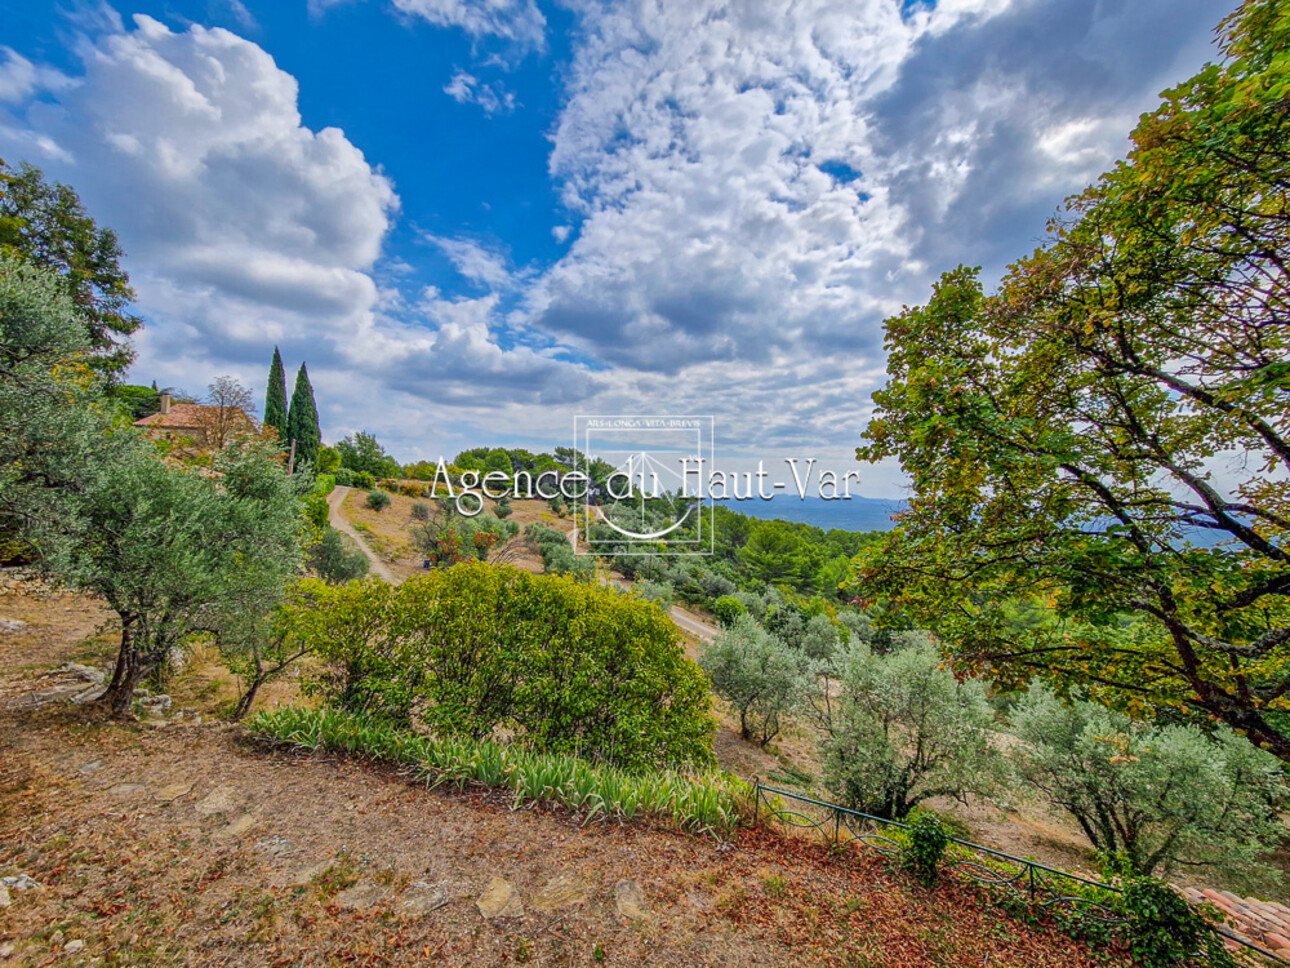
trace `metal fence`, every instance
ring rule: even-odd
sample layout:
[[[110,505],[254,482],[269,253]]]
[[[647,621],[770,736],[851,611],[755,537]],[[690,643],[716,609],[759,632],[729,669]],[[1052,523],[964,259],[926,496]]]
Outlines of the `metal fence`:
[[[1127,918],[1120,913],[1114,897],[1122,892],[1116,886],[1051,867],[961,839],[951,838],[944,867],[1033,907],[1065,910],[1110,926],[1126,923]],[[878,817],[774,787],[767,787],[754,777],[754,820],[773,819],[790,827],[815,830],[838,845],[854,841],[888,856],[896,856],[901,844],[889,835],[906,828],[904,823]],[[1236,945],[1280,965],[1290,965],[1288,961],[1221,926],[1218,932]]]

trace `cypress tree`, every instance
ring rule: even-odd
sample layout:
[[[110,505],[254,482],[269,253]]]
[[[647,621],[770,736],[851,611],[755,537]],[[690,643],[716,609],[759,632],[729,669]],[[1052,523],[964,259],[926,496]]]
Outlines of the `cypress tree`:
[[[285,387],[285,373],[279,350],[275,345],[267,386],[264,411],[264,425],[275,429],[284,448],[289,447],[287,401]]]
[[[288,415],[286,445],[290,447],[290,440],[296,440],[296,463],[307,460],[312,464],[316,462],[321,439],[315,400],[305,364],[302,363],[298,373]]]

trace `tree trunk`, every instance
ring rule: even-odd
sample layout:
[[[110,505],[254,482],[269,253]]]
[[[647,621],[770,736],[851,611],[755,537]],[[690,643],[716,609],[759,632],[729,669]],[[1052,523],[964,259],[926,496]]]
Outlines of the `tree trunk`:
[[[112,679],[101,701],[107,704],[111,717],[121,717],[128,711],[136,687],[145,672],[141,658],[136,649],[133,625],[133,620],[127,618],[122,621],[121,645]]]
[[[258,689],[264,680],[256,678],[251,681],[246,692],[240,697],[232,713],[232,717],[233,721],[240,721],[246,714],[249,710],[255,699]]]

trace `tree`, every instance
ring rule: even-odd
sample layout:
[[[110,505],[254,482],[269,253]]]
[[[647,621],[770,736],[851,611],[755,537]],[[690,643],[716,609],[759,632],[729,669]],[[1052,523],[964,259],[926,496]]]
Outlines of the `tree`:
[[[275,346],[267,383],[264,412],[264,426],[273,428],[277,432],[278,438],[285,447],[289,447],[288,411],[285,384],[285,373],[279,349]]]
[[[208,386],[207,409],[203,410],[207,443],[210,448],[221,451],[234,436],[251,432],[254,428],[249,416],[254,412],[252,392],[231,376],[219,376]]]
[[[785,716],[798,706],[810,685],[806,659],[800,652],[789,647],[764,629],[750,615],[739,615],[730,626],[719,633],[700,655],[699,664],[711,678],[714,691],[729,702],[739,715],[741,737],[765,746],[779,734]]]
[[[914,499],[888,543],[860,559],[859,590],[938,632],[963,660],[1015,684],[1038,674],[1143,716],[1165,714],[1222,723],[1290,761],[1290,492],[1282,483],[1290,468],[1290,326],[1286,325],[1290,166],[1286,11],[1268,0],[1249,0],[1221,28],[1223,59],[1167,93],[1161,106],[1139,122],[1128,159],[1070,203],[1047,245],[1014,266],[995,296],[985,297],[973,271],[961,268],[942,277],[930,302],[886,321],[890,379],[858,455],[870,461],[897,456],[913,482]],[[1045,626],[1018,630],[1008,614],[1019,602],[1041,604],[1053,617]]]
[[[290,448],[290,441],[295,441],[295,458],[297,463],[304,461],[315,462],[321,442],[321,438],[315,401],[312,387],[309,380],[306,365],[302,363],[298,373],[288,415],[287,436],[286,446]]]
[[[210,633],[227,649],[257,634],[258,623],[274,606],[299,566],[301,554],[300,478],[288,478],[271,448],[255,438],[234,442],[214,463],[218,479],[196,471],[171,466],[140,447],[113,463],[79,498],[77,528],[61,548],[56,570],[71,584],[102,596],[121,619],[121,641],[114,673],[104,699],[115,716],[125,712],[141,679],[161,671],[166,660],[196,632]]]
[[[0,161],[0,251],[55,273],[87,326],[95,368],[109,374],[121,373],[134,358],[126,338],[141,326],[141,319],[127,311],[134,296],[126,272],[119,265],[123,254],[114,231],[99,227],[86,212],[76,192],[66,184],[46,182],[40,170],[24,162],[15,172]]]
[[[993,716],[982,681],[971,679],[961,681],[940,663],[936,648],[930,644],[914,645],[886,655],[875,654],[866,643],[852,643],[839,662],[839,697],[832,705],[832,721],[826,724],[830,734],[823,747],[825,786],[846,805],[876,816],[902,820],[920,803],[938,796],[963,798],[967,793],[991,793],[1001,775],[1001,758],[990,745]]]
[[[329,583],[343,583],[363,577],[367,574],[370,566],[366,555],[360,550],[347,544],[344,534],[330,527],[324,529],[318,543],[311,548],[308,565],[322,579]]]
[[[1021,701],[1014,715],[1015,734],[1023,741],[1012,750],[1021,772],[1052,804],[1072,815],[1093,846],[1108,855],[1120,854],[1135,874],[1167,873],[1180,864],[1212,866],[1222,870],[1250,869],[1260,854],[1275,849],[1284,831],[1278,813],[1289,801],[1280,761],[1224,728],[1209,736],[1192,726],[1143,724],[1087,700],[1065,703],[1037,682]]]
[[[396,460],[390,456],[372,433],[361,431],[341,439],[335,447],[340,456],[341,466],[357,472],[367,472],[375,478],[391,478],[400,476],[400,466]]]

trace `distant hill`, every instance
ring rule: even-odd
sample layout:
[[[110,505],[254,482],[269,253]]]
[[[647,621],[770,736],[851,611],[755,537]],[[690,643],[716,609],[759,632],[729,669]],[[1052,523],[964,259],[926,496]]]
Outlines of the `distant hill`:
[[[761,519],[776,519],[808,524],[825,530],[838,529],[849,531],[888,531],[895,526],[890,516],[905,509],[906,505],[904,501],[853,496],[850,500],[826,500],[816,497],[801,499],[795,496],[778,495],[772,500],[722,501],[718,503],[732,511]]]

